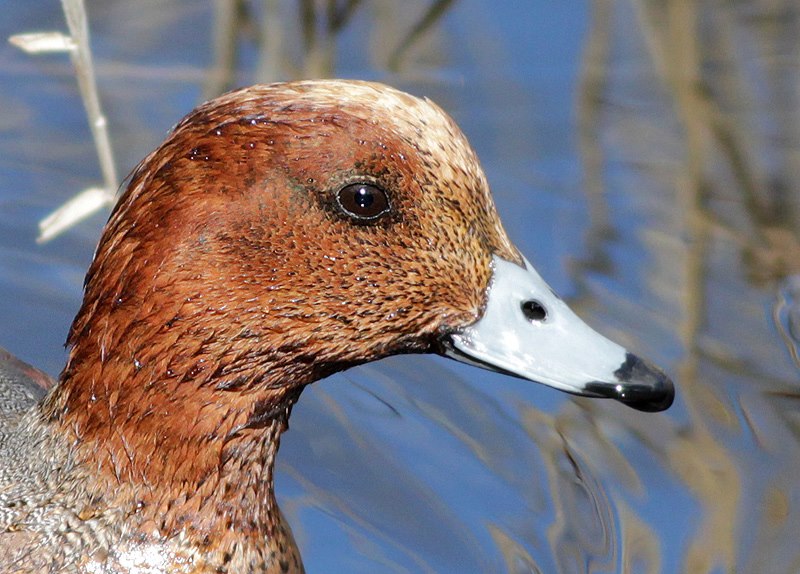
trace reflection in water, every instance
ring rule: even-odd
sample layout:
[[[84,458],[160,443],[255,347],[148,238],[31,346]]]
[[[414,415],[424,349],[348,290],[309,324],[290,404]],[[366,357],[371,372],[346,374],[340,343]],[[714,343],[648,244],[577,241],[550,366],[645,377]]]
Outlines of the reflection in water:
[[[550,439],[550,444],[544,444],[545,464],[553,504],[558,510],[555,521],[548,529],[548,540],[555,554],[559,572],[573,572],[613,570],[617,560],[616,552],[617,548],[616,532],[612,509],[605,490],[597,477],[586,453],[565,437],[557,419],[531,409],[525,409],[524,418],[531,434],[555,427],[557,434],[545,433]]]
[[[777,300],[775,304],[773,313],[774,321],[785,344],[795,364],[800,368],[800,275],[792,275],[785,280],[778,290]]]
[[[431,0],[426,7],[422,2],[391,3],[380,6],[358,0],[336,1],[299,0],[296,4],[272,0],[249,2],[245,0],[214,0],[214,62],[207,76],[203,92],[205,100],[235,87],[239,69],[241,42],[254,44],[258,53],[255,73],[250,81],[265,83],[288,79],[332,77],[336,68],[337,52],[337,38],[356,15],[366,13],[379,37],[376,45],[362,47],[367,49],[376,48],[383,61],[379,64],[395,72],[400,71],[406,55],[425,35],[434,31],[437,24],[456,0]],[[395,45],[386,39],[398,33],[402,34]],[[413,18],[408,28],[404,30],[404,23],[409,17]]]
[[[742,421],[757,438],[774,412],[792,408],[791,401],[766,405],[762,392],[797,390],[797,372],[786,366],[776,342],[757,300],[800,266],[800,196],[797,179],[798,112],[796,35],[800,24],[800,14],[791,2],[782,9],[765,2],[710,7],[695,2],[596,2],[584,67],[582,114],[587,173],[595,235],[592,245],[607,245],[608,208],[604,203],[616,163],[649,179],[649,189],[632,189],[630,193],[645,194],[651,204],[648,249],[665,266],[651,271],[650,283],[673,301],[679,311],[675,325],[685,353],[678,376],[689,421],[670,433],[669,467],[697,500],[700,512],[693,521],[687,547],[681,548],[680,571],[763,571],[766,558],[775,572],[791,571],[800,557],[791,545],[785,505],[799,491],[786,462],[797,455],[797,438],[785,443],[773,458],[742,449]],[[786,325],[790,308],[786,303],[775,313],[778,326]],[[771,539],[770,554],[751,539]],[[780,515],[781,520],[754,519],[767,513]],[[624,28],[632,32],[623,40],[613,31]],[[657,105],[661,114],[647,113],[647,107]],[[788,279],[781,300],[789,302]],[[615,145],[602,145],[611,133]]]
[[[588,321],[613,338],[674,368],[679,401],[667,415],[645,416],[609,404],[559,397],[500,377],[406,357],[351,371],[307,391],[297,408],[279,460],[278,490],[310,572],[341,571],[364,572],[800,572],[797,461],[800,457],[798,365],[800,245],[800,43],[800,11],[793,0],[716,3],[644,0],[595,0],[584,15],[581,3],[553,3],[524,10],[486,2],[310,2],[220,0],[208,4],[174,1],[147,12],[123,2],[89,3],[100,82],[122,166],[130,168],[198,98],[241,84],[267,79],[327,75],[376,78],[439,101],[456,115],[480,153],[511,236],[522,243],[557,290],[575,293],[571,302]],[[0,51],[1,124],[11,136],[0,142],[0,322],[21,326],[0,343],[55,371],[62,358],[56,351],[77,302],[82,274],[102,221],[89,222],[45,249],[33,245],[36,219],[96,178],[92,148],[67,63],[35,63]],[[30,3],[16,3],[18,31],[58,28],[60,15],[23,12]]]

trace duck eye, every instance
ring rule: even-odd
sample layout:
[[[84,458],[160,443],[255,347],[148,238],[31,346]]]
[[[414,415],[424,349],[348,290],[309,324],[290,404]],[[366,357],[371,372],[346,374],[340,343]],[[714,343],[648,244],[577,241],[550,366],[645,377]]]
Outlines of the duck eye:
[[[364,221],[376,220],[390,210],[389,200],[385,191],[374,185],[366,183],[353,183],[345,186],[339,190],[336,196],[339,207],[349,216],[357,220]]]

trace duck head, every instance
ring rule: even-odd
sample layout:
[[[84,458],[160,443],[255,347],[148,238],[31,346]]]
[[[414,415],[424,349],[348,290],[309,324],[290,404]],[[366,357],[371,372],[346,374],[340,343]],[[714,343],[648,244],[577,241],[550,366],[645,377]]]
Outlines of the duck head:
[[[85,300],[69,334],[70,357],[53,410],[76,413],[80,433],[102,432],[113,418],[114,433],[124,436],[126,428],[168,440],[169,417],[181,412],[179,438],[194,432],[209,436],[257,426],[290,407],[304,385],[348,367],[394,354],[434,352],[581,395],[613,398],[645,412],[665,409],[672,403],[673,385],[661,371],[590,329],[559,299],[510,241],[499,220],[479,160],[454,122],[435,104],[378,84],[347,81],[309,81],[252,87],[230,93],[200,106],[179,123],[164,143],[140,164],[109,220],[86,279]]]
[[[478,159],[453,121],[434,104],[378,84],[338,81],[311,81],[253,87],[233,92],[202,105],[180,122],[162,145],[137,166],[104,231],[86,279],[84,301],[69,333],[70,356],[59,383],[39,406],[41,417],[69,452],[69,488],[79,514],[118,533],[113,551],[94,553],[98,564],[124,556],[141,557],[140,544],[154,544],[171,572],[196,572],[185,565],[203,562],[212,571],[260,571],[278,566],[301,573],[300,558],[273,495],[272,474],[280,436],[303,386],[339,370],[394,354],[433,352],[581,395],[614,398],[641,411],[665,410],[673,400],[673,385],[662,372],[590,329],[558,298],[509,240],[499,221]]]

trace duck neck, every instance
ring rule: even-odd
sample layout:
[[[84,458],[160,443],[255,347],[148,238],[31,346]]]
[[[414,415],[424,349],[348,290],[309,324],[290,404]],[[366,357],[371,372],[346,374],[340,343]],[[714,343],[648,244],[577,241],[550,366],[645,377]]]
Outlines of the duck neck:
[[[57,432],[71,439],[78,483],[99,512],[124,512],[128,524],[142,536],[152,537],[154,531],[166,539],[180,538],[186,545],[208,552],[230,553],[230,549],[263,548],[265,540],[276,548],[294,548],[289,531],[278,509],[273,488],[274,465],[282,432],[287,428],[289,415],[302,387],[282,387],[260,391],[222,393],[214,386],[186,383],[170,386],[168,393],[158,391],[165,385],[137,382],[134,372],[123,387],[101,386],[83,369],[66,368],[61,382],[42,404],[42,415]]]

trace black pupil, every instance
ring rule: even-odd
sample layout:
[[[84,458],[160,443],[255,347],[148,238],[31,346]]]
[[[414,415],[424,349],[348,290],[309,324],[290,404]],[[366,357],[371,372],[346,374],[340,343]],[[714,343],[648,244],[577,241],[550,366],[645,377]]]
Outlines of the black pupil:
[[[390,210],[389,201],[386,192],[376,185],[364,183],[356,183],[347,185],[340,189],[336,197],[339,205],[345,214],[358,221],[365,222],[376,220]]]
[[[371,190],[364,186],[358,188],[355,194],[355,201],[359,207],[364,208],[369,208],[373,204],[375,200]]]

